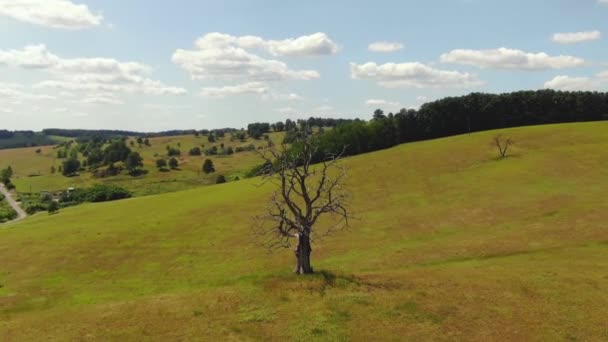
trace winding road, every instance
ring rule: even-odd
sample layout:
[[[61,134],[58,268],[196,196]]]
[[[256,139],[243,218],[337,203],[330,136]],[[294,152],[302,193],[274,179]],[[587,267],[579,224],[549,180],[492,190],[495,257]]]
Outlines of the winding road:
[[[0,184],[0,191],[5,197],[10,206],[17,212],[18,216],[17,218],[8,222],[14,222],[25,218],[27,215],[23,209],[22,209],[12,197],[11,193],[5,188],[4,184]]]

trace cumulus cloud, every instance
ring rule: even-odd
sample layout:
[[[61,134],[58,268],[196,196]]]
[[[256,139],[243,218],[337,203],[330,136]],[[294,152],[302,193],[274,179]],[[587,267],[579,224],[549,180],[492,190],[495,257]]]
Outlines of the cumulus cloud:
[[[601,72],[592,77],[575,77],[560,75],[544,83],[544,88],[557,90],[570,91],[593,91],[603,89],[608,83],[608,71]]]
[[[594,90],[598,85],[596,81],[588,77],[575,77],[565,76],[557,76],[551,80],[544,83],[544,88],[558,90],[566,91],[589,90]]]
[[[37,94],[26,91],[23,86],[17,84],[7,83],[0,83],[0,98],[1,102],[6,103],[13,105],[18,105],[29,102],[33,101],[54,100],[56,99],[56,97],[44,94]]]
[[[372,43],[368,46],[368,50],[372,52],[387,53],[398,51],[403,49],[404,45],[400,43],[394,42],[386,42],[382,41],[380,42],[376,42]]]
[[[338,46],[324,33],[320,32],[305,36],[280,40],[266,40],[257,36],[241,36],[239,37],[216,32],[206,34],[195,42],[196,47],[202,50],[211,48],[235,46],[245,49],[263,49],[275,56],[308,56],[329,55],[337,53],[339,50]]]
[[[568,33],[555,33],[552,38],[553,41],[560,44],[572,44],[577,43],[597,40],[601,39],[601,32],[596,30],[595,31],[591,31]]]
[[[373,62],[362,64],[350,63],[352,79],[369,79],[376,80],[378,85],[389,88],[400,87],[427,88],[466,88],[481,85],[482,82],[474,75],[456,71],[451,71],[436,69],[418,62],[402,63],[388,63],[380,65]]]
[[[585,62],[583,59],[571,56],[551,56],[545,53],[530,53],[520,50],[504,48],[489,50],[475,50],[457,49],[441,55],[441,62],[469,65],[481,68],[524,70],[563,69],[583,66]]]
[[[62,58],[48,51],[45,45],[31,45],[19,50],[0,50],[0,65],[29,69],[45,70],[55,78],[37,83],[35,88],[52,88],[64,91],[84,91],[128,93],[141,93],[155,95],[161,95],[168,94],[177,95],[186,94],[186,89],[168,86],[159,81],[148,78],[147,74],[151,72],[151,68],[143,64],[132,62],[122,62],[109,58]]]
[[[399,102],[389,101],[382,99],[370,99],[366,101],[365,102],[366,106],[371,107],[379,106],[394,107],[400,107],[401,105]]]
[[[75,30],[88,28],[100,25],[103,20],[103,16],[98,14],[93,14],[85,4],[76,4],[71,1],[65,0],[0,0],[0,15],[11,17],[15,19],[29,23],[53,28],[68,29]]]
[[[324,33],[319,32],[314,34],[306,36],[302,36],[294,39],[276,40],[267,41],[263,46],[272,54],[276,56],[308,56],[329,55],[336,54],[339,50],[338,46]]]
[[[109,93],[100,93],[98,94],[92,94],[76,102],[76,103],[88,105],[117,105],[125,103],[113,94]]]
[[[307,80],[318,79],[320,76],[318,72],[313,70],[292,70],[284,62],[274,59],[262,57],[250,51],[252,49],[263,49],[276,56],[293,55],[303,56],[334,53],[337,48],[331,47],[330,40],[323,34],[318,34],[280,41],[269,41],[253,36],[246,36],[238,37],[220,33],[210,33],[198,39],[195,43],[196,50],[177,49],[173,54],[172,61],[191,74],[191,78],[196,79],[243,80],[251,82],[279,81],[288,79],[299,80]]]
[[[259,82],[250,82],[233,86],[215,87],[210,87],[204,88],[201,92],[202,95],[208,97],[222,98],[229,95],[246,94],[266,94],[269,90],[266,84]]]

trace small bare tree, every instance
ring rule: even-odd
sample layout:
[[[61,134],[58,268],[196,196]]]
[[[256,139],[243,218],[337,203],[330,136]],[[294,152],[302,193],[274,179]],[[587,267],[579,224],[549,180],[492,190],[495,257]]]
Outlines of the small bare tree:
[[[506,138],[499,134],[493,137],[493,143],[497,148],[498,149],[500,158],[503,158],[507,157],[508,150],[510,146],[514,144],[514,143],[510,138]]]
[[[313,273],[310,257],[312,251],[311,242],[320,237],[348,227],[349,221],[349,214],[346,208],[346,203],[349,197],[343,188],[346,171],[337,164],[345,151],[335,154],[323,154],[318,165],[313,165],[319,154],[318,146],[309,138],[300,138],[290,150],[284,143],[278,147],[272,145],[265,150],[259,153],[266,163],[262,171],[265,183],[272,183],[276,188],[271,197],[269,205],[265,214],[256,218],[257,222],[254,229],[261,245],[271,251],[280,248],[288,248],[292,239],[296,240],[297,246],[295,250],[296,262],[294,273],[305,274]],[[322,231],[317,227],[319,218],[323,216],[332,216],[333,220],[327,223]]]

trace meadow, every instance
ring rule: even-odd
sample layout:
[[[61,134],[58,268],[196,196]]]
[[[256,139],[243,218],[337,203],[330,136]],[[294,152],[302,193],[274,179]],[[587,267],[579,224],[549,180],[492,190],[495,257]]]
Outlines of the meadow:
[[[0,150],[0,167],[12,166],[14,173],[13,182],[16,186],[18,192],[35,193],[43,191],[57,191],[64,190],[70,187],[87,187],[97,183],[107,183],[117,185],[132,191],[136,196],[162,193],[187,189],[198,186],[215,184],[218,175],[222,174],[229,180],[243,177],[251,168],[259,163],[259,156],[253,151],[236,153],[229,156],[189,156],[188,152],[191,148],[205,146],[203,149],[224,144],[226,148],[230,147],[234,148],[253,144],[257,147],[266,145],[268,141],[262,140],[248,139],[244,142],[237,140],[231,141],[229,134],[213,143],[209,143],[206,136],[200,136],[188,135],[150,138],[150,146],[135,144],[129,147],[134,151],[140,153],[144,160],[144,167],[149,173],[136,177],[124,174],[114,177],[96,178],[89,172],[83,172],[77,177],[65,177],[59,172],[51,173],[51,167],[57,169],[65,159],[58,159],[55,146],[48,146]],[[160,158],[168,159],[166,149],[168,145],[181,150],[181,156],[177,157],[179,164],[179,168],[170,172],[160,172],[156,166],[156,160]],[[202,163],[207,158],[211,159],[215,165],[216,173],[207,175],[201,171]],[[283,133],[269,133],[270,139],[278,143],[282,141]],[[130,138],[128,144],[135,142],[135,138]]]
[[[351,212],[358,217],[347,230],[315,242],[312,256],[315,276],[293,276],[293,251],[286,249],[271,255],[254,244],[251,229],[255,216],[262,212],[273,188],[256,178],[176,192],[67,208],[54,215],[43,213],[0,227],[0,341],[42,340],[50,336],[57,340],[296,340],[394,340],[473,341],[504,340],[599,341],[608,339],[608,204],[608,122],[594,122],[526,127],[484,132],[408,144],[343,160],[348,172],[347,189],[352,193]],[[37,158],[52,161],[47,147],[39,157],[25,148],[22,161],[18,154],[13,155],[18,188],[28,187],[22,176],[43,167],[28,160]],[[499,132],[515,141],[510,157],[501,160],[490,140]],[[218,157],[216,168],[242,170],[247,163],[256,164],[255,157],[243,154],[223,165]],[[155,186],[162,176],[173,183],[174,172],[156,176],[152,170],[140,188]],[[194,173],[203,159],[183,162],[183,172]],[[162,149],[171,141],[152,141],[152,147]],[[145,151],[147,163],[153,151]],[[51,181],[60,175],[45,176]],[[182,150],[190,144],[182,140]]]

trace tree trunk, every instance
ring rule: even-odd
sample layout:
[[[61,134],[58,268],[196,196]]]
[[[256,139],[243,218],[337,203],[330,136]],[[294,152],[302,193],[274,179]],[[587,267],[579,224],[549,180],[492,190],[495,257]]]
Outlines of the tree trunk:
[[[309,234],[298,233],[298,244],[295,250],[296,262],[296,266],[293,273],[300,274],[310,274],[314,272],[310,264],[310,255],[312,250],[310,243],[310,238]]]

